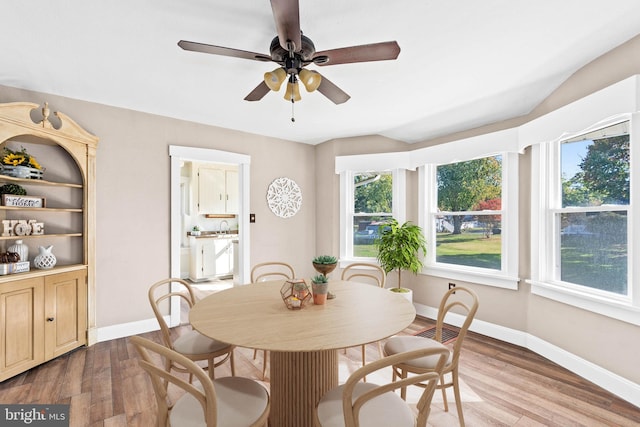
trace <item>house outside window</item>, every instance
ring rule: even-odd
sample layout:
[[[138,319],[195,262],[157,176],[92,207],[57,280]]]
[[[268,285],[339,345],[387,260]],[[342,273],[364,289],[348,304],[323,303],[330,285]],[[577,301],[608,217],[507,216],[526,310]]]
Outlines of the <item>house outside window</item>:
[[[349,170],[353,162],[356,166],[372,156],[353,156],[341,159],[340,168],[341,208],[340,262],[343,266],[355,261],[363,261],[376,263],[377,250],[375,244],[375,239],[379,236],[380,226],[390,219],[395,218],[400,222],[404,222],[406,214],[406,172],[404,168],[368,170]],[[404,159],[404,155],[389,154],[385,158],[381,156],[373,156],[377,163],[393,166],[401,164]]]
[[[352,220],[353,228],[352,232],[353,240],[353,258],[376,258],[377,252],[375,241],[379,237],[381,228],[393,215],[393,174],[387,170],[380,172],[359,172],[353,174],[353,216]]]

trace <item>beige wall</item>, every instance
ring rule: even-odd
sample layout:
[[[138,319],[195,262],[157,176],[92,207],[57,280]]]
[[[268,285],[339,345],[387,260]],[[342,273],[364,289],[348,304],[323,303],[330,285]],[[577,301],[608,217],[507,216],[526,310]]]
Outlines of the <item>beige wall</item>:
[[[340,139],[312,146],[238,132],[60,97],[0,86],[0,102],[27,101],[38,103],[48,101],[53,110],[66,113],[89,131],[100,137],[97,160],[97,301],[97,325],[102,327],[152,318],[146,296],[147,288],[153,281],[169,276],[169,145],[180,145],[229,151],[251,155],[251,211],[258,219],[251,227],[251,263],[272,259],[291,261],[302,278],[312,274],[310,259],[317,254],[339,254],[339,178],[334,172],[334,156],[413,149],[516,126],[640,71],[640,36],[631,41],[588,65],[574,75],[528,116],[411,145],[378,136]],[[529,294],[529,285],[521,281],[520,290],[514,291],[470,284],[480,295],[481,304],[477,319],[528,333],[640,385],[640,371],[634,358],[640,351],[640,328]],[[279,175],[295,179],[303,191],[303,205],[299,214],[290,219],[276,218],[267,208],[265,197],[268,184]],[[522,280],[529,277],[529,187],[530,155],[525,151],[520,160],[520,271]],[[447,285],[448,280],[422,276],[408,276],[408,285],[414,289],[416,303],[435,307]],[[417,221],[417,176],[409,172],[407,201],[408,219]]]
[[[636,384],[640,384],[640,370],[637,366],[636,355],[640,353],[640,340],[632,338],[640,336],[640,327],[530,294],[530,286],[523,281],[530,277],[530,186],[531,161],[529,149],[520,156],[519,173],[520,177],[519,226],[519,276],[521,280],[518,291],[514,291],[455,281],[458,286],[464,285],[472,288],[478,293],[481,303],[476,318],[492,324],[527,333],[548,343],[618,375]],[[640,74],[640,35],[587,65],[573,75],[528,115],[407,146],[389,142],[381,145],[381,137],[350,138],[348,146],[339,141],[333,141],[317,146],[317,152],[323,155],[316,158],[316,168],[324,173],[333,166],[333,158],[325,152],[332,150],[333,155],[346,155],[370,152],[411,150],[505,129],[513,128],[633,75]],[[414,302],[436,308],[441,296],[447,289],[449,280],[423,275],[416,276],[408,275],[402,281],[414,290]],[[317,247],[330,248],[338,254],[337,233],[339,229],[338,207],[334,206],[334,233],[317,234]],[[417,216],[417,189],[415,173],[408,176],[407,218],[415,221]],[[335,200],[339,198],[339,185],[336,177],[333,184]],[[390,283],[395,283],[395,277],[389,274]],[[339,144],[341,149],[325,147]],[[377,144],[371,145],[372,139]]]
[[[147,298],[147,289],[153,282],[170,276],[170,170],[169,145],[209,148],[251,155],[250,196],[250,211],[256,214],[256,223],[251,225],[251,263],[269,260],[285,260],[291,263],[299,274],[308,277],[312,272],[311,261],[315,251],[315,219],[316,215],[314,146],[307,145],[218,128],[75,100],[0,86],[0,102],[27,101],[37,103],[48,102],[53,111],[64,112],[100,139],[97,152],[97,292],[97,328],[149,319],[153,317]],[[300,212],[292,218],[284,219],[275,216],[268,208],[266,201],[267,187],[272,180],[284,175],[295,180],[303,192],[303,203]],[[39,159],[45,166],[47,159]]]

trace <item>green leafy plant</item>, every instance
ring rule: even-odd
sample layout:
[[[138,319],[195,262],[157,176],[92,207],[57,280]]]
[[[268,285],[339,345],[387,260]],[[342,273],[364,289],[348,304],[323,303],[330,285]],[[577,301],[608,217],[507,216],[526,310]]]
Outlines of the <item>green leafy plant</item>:
[[[326,265],[327,264],[336,264],[337,262],[337,258],[333,256],[327,255],[322,255],[320,256],[316,256],[312,261],[313,263]]]
[[[311,279],[313,283],[320,284],[324,284],[328,283],[328,278],[323,274],[318,274]]]
[[[393,289],[398,292],[406,292],[401,285],[401,270],[408,270],[415,274],[419,272],[423,265],[420,255],[420,250],[424,256],[427,251],[425,238],[420,227],[408,221],[400,226],[395,218],[390,221],[380,226],[380,237],[375,240],[375,244],[378,250],[377,259],[381,266],[387,274],[393,270],[397,270],[398,274],[398,287]]]
[[[5,184],[0,187],[0,194],[26,195],[27,195],[27,191],[21,186],[17,184]]]

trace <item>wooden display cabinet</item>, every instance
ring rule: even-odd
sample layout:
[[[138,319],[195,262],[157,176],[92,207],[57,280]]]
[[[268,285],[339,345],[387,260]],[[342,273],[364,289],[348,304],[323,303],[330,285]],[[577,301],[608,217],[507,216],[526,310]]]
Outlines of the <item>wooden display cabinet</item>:
[[[38,253],[38,246],[53,245],[57,260],[55,267],[48,269],[35,269],[32,261],[28,272],[0,275],[0,382],[83,345],[93,345],[96,341],[95,302],[95,161],[98,138],[85,130],[64,114],[57,112],[50,118],[47,103],[44,107],[31,103],[0,103],[0,151],[9,146],[15,152],[24,147],[46,169],[41,179],[17,178],[0,174],[0,184],[17,184],[28,190],[28,196],[42,197],[46,202],[43,207],[24,207],[0,205],[0,220],[35,220],[44,224],[44,234],[9,235],[0,222],[0,249],[4,253],[10,245],[20,238],[29,248],[31,262]]]

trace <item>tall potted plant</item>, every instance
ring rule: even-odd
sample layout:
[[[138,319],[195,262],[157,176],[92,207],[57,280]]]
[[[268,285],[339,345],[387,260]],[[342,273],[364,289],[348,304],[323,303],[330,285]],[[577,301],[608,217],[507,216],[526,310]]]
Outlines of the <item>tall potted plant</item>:
[[[397,270],[398,274],[398,284],[396,288],[390,289],[395,292],[410,292],[410,290],[402,287],[401,282],[401,270],[408,270],[415,274],[419,272],[423,265],[420,255],[420,250],[424,256],[427,252],[426,245],[426,241],[420,227],[408,221],[400,226],[396,219],[392,219],[380,227],[380,236],[374,241],[378,251],[377,258],[381,266],[387,274],[393,270]]]

